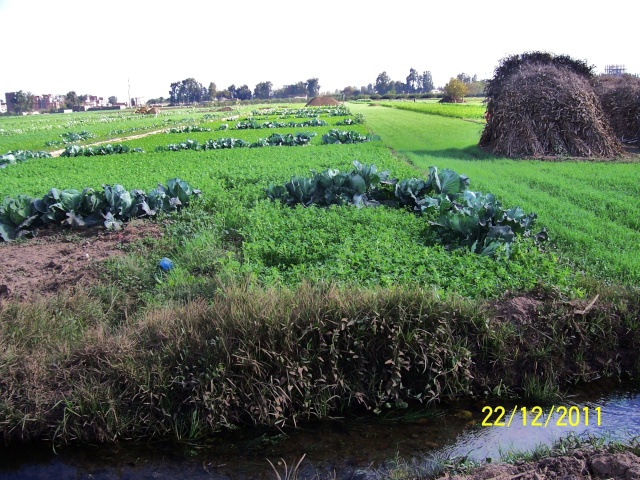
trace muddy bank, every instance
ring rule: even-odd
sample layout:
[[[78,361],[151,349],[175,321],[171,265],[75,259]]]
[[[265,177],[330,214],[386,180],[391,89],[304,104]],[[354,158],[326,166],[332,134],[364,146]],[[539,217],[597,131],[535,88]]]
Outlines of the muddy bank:
[[[640,457],[630,451],[611,453],[601,450],[583,450],[579,449],[567,455],[543,458],[539,460],[530,462],[518,462],[512,465],[506,464],[486,464],[465,475],[442,475],[439,480],[540,480],[551,479],[574,480],[582,479],[586,480],[597,479],[634,480],[640,479]]]

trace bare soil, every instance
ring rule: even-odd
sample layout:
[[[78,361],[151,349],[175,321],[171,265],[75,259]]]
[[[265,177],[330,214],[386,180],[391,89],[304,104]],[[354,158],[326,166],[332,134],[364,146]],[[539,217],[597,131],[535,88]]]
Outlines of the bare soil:
[[[588,451],[578,450],[569,456],[548,457],[534,462],[519,462],[515,464],[488,464],[480,467],[467,475],[444,476],[439,480],[535,480],[558,479],[567,480],[590,479],[607,479],[636,480],[640,479],[640,458],[631,452],[609,453],[597,451]]]
[[[125,256],[124,245],[147,238],[159,238],[162,234],[160,225],[149,221],[133,220],[124,226],[123,230],[116,232],[108,232],[102,227],[79,230],[64,230],[60,228],[42,229],[34,239],[0,244],[0,257],[2,261],[0,272],[0,301],[11,298],[27,300],[40,296],[52,296],[64,289],[80,284],[86,286],[98,281],[100,266],[103,261],[114,256]]]

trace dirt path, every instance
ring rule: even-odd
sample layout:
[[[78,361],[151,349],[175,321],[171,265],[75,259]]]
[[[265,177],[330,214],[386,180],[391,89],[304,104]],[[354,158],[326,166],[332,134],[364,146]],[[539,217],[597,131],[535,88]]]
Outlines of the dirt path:
[[[119,137],[97,142],[85,145],[82,147],[94,146],[112,143],[125,141],[132,140],[160,133],[162,133],[167,129],[162,129],[160,130],[156,130],[140,134],[124,137]],[[53,157],[57,157],[61,155],[65,150],[64,148],[59,150],[51,151],[50,153]]]

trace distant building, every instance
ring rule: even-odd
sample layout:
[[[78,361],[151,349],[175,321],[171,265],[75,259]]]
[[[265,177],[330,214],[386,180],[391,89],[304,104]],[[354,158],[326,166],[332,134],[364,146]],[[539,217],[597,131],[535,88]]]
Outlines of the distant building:
[[[5,101],[0,100],[0,113],[6,113],[7,111],[7,105]]]

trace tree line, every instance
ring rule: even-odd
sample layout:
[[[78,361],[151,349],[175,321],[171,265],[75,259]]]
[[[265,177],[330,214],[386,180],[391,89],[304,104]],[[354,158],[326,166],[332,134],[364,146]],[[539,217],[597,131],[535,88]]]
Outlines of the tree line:
[[[173,104],[184,104],[197,103],[216,100],[244,100],[278,98],[287,98],[299,96],[313,97],[318,95],[320,91],[320,86],[318,78],[311,78],[305,81],[300,81],[294,84],[286,85],[279,89],[274,89],[271,81],[259,82],[252,91],[246,84],[239,86],[233,84],[222,90],[218,90],[215,82],[210,82],[208,88],[193,78],[188,78],[170,84],[169,96],[168,101]],[[165,100],[161,97],[160,99],[152,99],[148,101]]]

